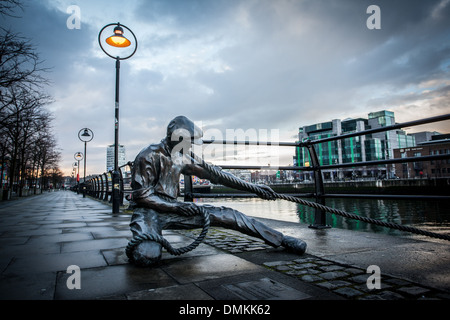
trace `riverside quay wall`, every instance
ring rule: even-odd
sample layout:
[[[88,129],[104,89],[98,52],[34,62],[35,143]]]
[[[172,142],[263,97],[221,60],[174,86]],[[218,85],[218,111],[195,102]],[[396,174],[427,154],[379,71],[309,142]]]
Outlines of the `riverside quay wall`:
[[[362,194],[385,195],[425,195],[448,196],[450,193],[450,178],[437,178],[435,179],[398,179],[386,180],[354,181],[324,182],[324,189],[326,194]],[[274,191],[282,193],[297,193],[302,194],[313,193],[316,187],[312,181],[311,183],[283,184],[274,184],[270,185]],[[209,188],[210,193],[217,194],[235,194],[244,193],[237,190],[228,188],[223,186],[214,185]],[[194,185],[194,192],[197,191]]]

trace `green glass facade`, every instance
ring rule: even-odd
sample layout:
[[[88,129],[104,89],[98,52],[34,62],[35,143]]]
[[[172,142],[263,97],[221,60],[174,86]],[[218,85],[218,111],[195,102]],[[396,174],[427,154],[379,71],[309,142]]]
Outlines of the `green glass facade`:
[[[319,160],[320,165],[326,165],[372,161],[393,158],[393,149],[397,148],[410,147],[415,145],[414,136],[406,134],[403,130],[394,130],[390,131],[368,135],[352,137],[336,141],[327,142],[315,145],[315,150]],[[302,127],[299,130],[299,141],[306,139],[315,140],[323,138],[375,128],[387,126],[395,124],[394,112],[383,110],[383,111],[375,112],[369,114],[367,119],[363,118],[339,120],[334,120]],[[294,159],[294,165],[301,166],[310,166],[311,162],[307,148],[296,148],[296,153]],[[378,174],[384,170],[385,174],[395,175],[395,171],[388,172],[386,165],[373,168],[366,168],[358,172],[358,176],[368,176]],[[332,170],[326,174],[333,178],[338,176],[338,172],[341,176],[347,176],[350,172],[353,176],[356,169],[349,168],[339,172]]]

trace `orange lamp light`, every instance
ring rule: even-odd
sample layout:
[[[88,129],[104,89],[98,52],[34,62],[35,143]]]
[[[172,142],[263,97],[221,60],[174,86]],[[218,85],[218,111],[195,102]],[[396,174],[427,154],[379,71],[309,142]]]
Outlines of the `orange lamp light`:
[[[119,25],[114,28],[114,34],[106,39],[106,43],[112,46],[117,47],[127,47],[131,45],[131,42],[122,34],[124,33],[123,28]]]

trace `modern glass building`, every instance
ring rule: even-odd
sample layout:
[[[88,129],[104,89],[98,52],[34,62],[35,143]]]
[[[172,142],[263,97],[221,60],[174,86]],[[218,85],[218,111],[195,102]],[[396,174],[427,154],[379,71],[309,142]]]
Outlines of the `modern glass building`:
[[[389,159],[394,157],[393,150],[397,148],[410,147],[415,146],[415,140],[413,135],[408,135],[402,130],[394,130],[349,138],[340,140],[327,142],[315,145],[317,155],[321,165],[326,165],[361,162],[376,160]],[[299,141],[304,141],[307,139],[313,140],[376,128],[387,126],[395,124],[395,117],[393,112],[384,110],[377,112],[369,113],[368,118],[347,119],[341,120],[337,119],[322,123],[319,123],[299,128]],[[378,166],[366,167],[344,168],[337,170],[323,170],[324,179],[333,180],[339,180],[351,178],[378,177],[389,177],[390,178],[395,177],[395,167],[391,165],[380,165]],[[294,165],[301,166],[310,166],[311,162],[309,154],[307,149],[298,147],[294,159]],[[309,180],[312,173],[305,172],[300,174],[300,179]]]

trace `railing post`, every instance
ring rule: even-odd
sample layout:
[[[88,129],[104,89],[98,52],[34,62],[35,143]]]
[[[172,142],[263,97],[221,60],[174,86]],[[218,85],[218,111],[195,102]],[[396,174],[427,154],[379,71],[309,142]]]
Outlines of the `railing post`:
[[[95,179],[95,197],[98,199],[100,195],[100,181],[99,176],[96,176]]]
[[[123,176],[122,169],[120,166],[118,170],[119,172],[119,205],[123,205],[124,193],[124,189]]]
[[[115,175],[114,171],[110,170],[108,173],[111,178],[111,188],[109,188],[109,178],[108,181],[108,190],[112,190],[108,193],[110,193],[109,203],[113,204],[114,194],[114,186],[115,180],[114,182]]]
[[[98,177],[100,178],[99,181],[99,199],[103,200],[103,194],[104,196],[103,191],[104,193],[103,179],[102,174]]]
[[[315,199],[317,204],[325,205],[324,192],[324,187],[322,173],[320,168],[320,164],[313,144],[307,143],[306,147],[307,147],[311,159],[312,165],[314,171],[315,191]],[[315,212],[314,223],[309,226],[310,228],[319,229],[330,228],[330,226],[326,224],[326,212],[320,209],[315,208]]]
[[[104,173],[105,177],[105,190],[104,201],[108,201],[109,191],[109,185],[108,176],[108,172],[106,172]]]
[[[193,202],[193,189],[192,176],[184,175],[184,201],[187,202]]]
[[[91,179],[87,181],[86,189],[86,193],[87,195],[91,195],[92,191],[92,184],[91,186],[92,181]]]
[[[88,195],[92,196],[94,191],[93,192],[94,188],[93,181],[92,179],[89,179],[87,185],[87,195]]]
[[[98,180],[98,176],[97,176],[92,179],[92,180],[94,183],[93,192],[93,196],[96,198],[98,198],[99,193]]]

